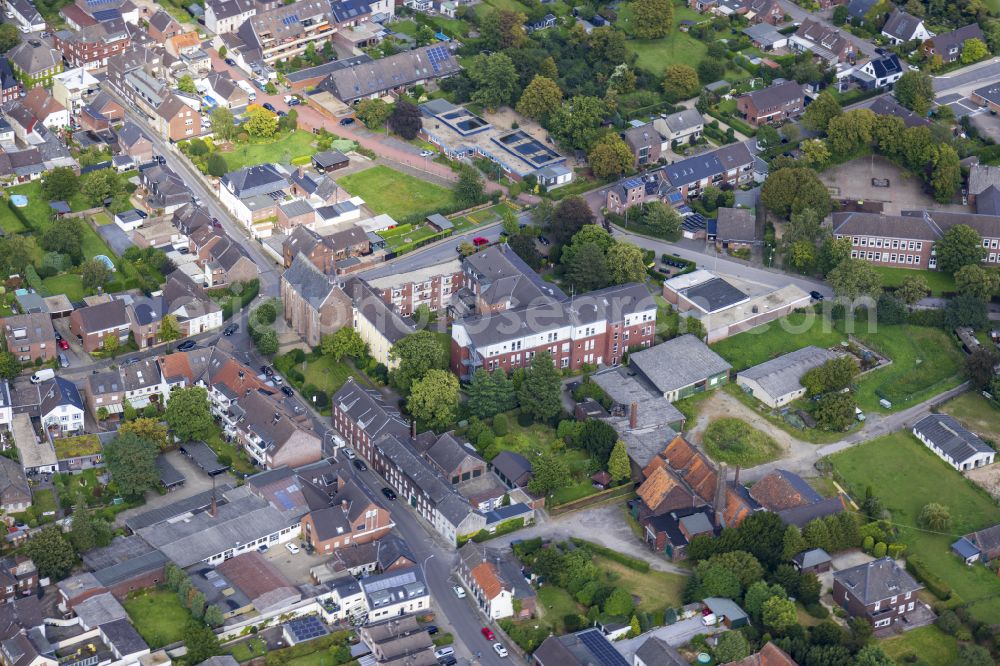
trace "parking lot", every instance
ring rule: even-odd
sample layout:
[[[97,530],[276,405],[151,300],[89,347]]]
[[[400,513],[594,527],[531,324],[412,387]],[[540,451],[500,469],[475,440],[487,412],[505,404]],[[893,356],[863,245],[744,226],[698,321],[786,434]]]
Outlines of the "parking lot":
[[[298,553],[292,554],[284,544],[276,545],[269,548],[263,554],[266,559],[276,566],[289,581],[296,585],[312,582],[309,572],[311,568],[321,564],[329,558],[325,556],[317,554],[310,555],[303,547],[301,540],[296,539],[288,542],[296,545],[299,549]]]
[[[967,97],[957,93],[952,93],[941,97],[936,100],[938,106],[949,106],[957,119],[967,116],[980,113],[984,110]]]

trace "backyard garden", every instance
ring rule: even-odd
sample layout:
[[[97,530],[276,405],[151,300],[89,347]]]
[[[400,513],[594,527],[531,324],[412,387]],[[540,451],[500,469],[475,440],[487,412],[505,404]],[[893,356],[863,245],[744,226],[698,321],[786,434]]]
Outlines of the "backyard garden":
[[[371,210],[378,214],[384,213],[401,222],[410,219],[421,219],[429,214],[454,207],[453,191],[444,187],[392,169],[383,165],[377,165],[367,169],[338,178],[338,183],[347,191],[356,196],[360,196]]]
[[[175,643],[183,640],[185,628],[192,616],[188,609],[184,607],[176,593],[164,587],[159,587],[154,589],[133,593],[122,601],[124,607],[136,629],[150,647],[154,649]]]

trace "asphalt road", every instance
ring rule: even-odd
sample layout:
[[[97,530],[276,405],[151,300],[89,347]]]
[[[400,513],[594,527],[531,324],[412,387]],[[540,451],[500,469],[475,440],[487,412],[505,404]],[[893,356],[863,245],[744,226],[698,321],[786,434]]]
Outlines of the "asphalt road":
[[[962,94],[967,94],[977,88],[993,82],[1000,78],[1000,56],[984,63],[978,63],[955,71],[945,75],[933,77],[932,82],[934,92],[938,95],[943,93],[956,92]]]

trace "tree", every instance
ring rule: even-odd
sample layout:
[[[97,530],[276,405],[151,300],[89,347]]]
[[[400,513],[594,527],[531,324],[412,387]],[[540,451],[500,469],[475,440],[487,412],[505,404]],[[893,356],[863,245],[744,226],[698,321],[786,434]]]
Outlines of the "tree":
[[[613,481],[623,481],[629,478],[631,473],[631,467],[625,443],[622,439],[615,442],[608,460],[608,471]]]
[[[398,135],[407,140],[411,140],[415,138],[422,127],[421,114],[418,107],[402,99],[397,101],[388,120],[389,128]]]
[[[42,182],[42,192],[49,200],[68,200],[74,195],[79,192],[80,185],[79,178],[71,168],[67,167],[57,167],[44,174]]]
[[[579,150],[588,150],[601,133],[600,124],[604,119],[607,109],[604,101],[596,97],[588,96],[576,96],[563,102],[557,110],[549,115],[549,130],[561,144]]]
[[[749,643],[742,633],[738,631],[727,631],[720,636],[713,654],[716,662],[721,664],[741,661],[750,655],[751,651]]]
[[[830,360],[810,370],[803,374],[800,381],[807,390],[809,397],[823,393],[839,391],[849,386],[859,369],[857,364],[851,356],[842,356]]]
[[[6,272],[7,276],[15,273],[24,275],[27,268],[31,265],[32,257],[31,249],[24,236],[17,234],[9,234],[4,237],[0,237],[0,269]]]
[[[509,381],[502,369],[490,373],[479,367],[473,374],[466,389],[467,400],[466,404],[471,414],[476,417],[482,419],[490,418],[515,406],[516,402],[513,383]]]
[[[934,501],[923,506],[918,517],[918,523],[925,528],[931,530],[939,532],[946,532],[951,527],[951,518],[949,508]]]
[[[989,388],[994,376],[994,368],[1000,359],[997,352],[990,348],[980,347],[965,358],[965,373],[974,387],[981,391]]]
[[[828,88],[816,98],[806,109],[802,118],[802,124],[808,129],[820,133],[825,133],[831,120],[842,114],[842,107]]]
[[[985,257],[986,251],[982,245],[982,240],[978,232],[967,225],[961,224],[949,228],[940,240],[935,243],[938,269],[950,273],[955,273],[964,266],[971,265],[978,266]]]
[[[1000,291],[1000,275],[997,271],[985,268],[977,264],[967,264],[955,272],[954,276],[958,292],[971,294],[983,300],[989,300]]]
[[[175,389],[171,392],[165,411],[164,418],[176,437],[185,442],[203,440],[211,436],[215,428],[209,405],[206,388],[195,386]]]
[[[123,184],[118,174],[112,169],[101,169],[87,174],[80,179],[80,190],[90,205],[101,206],[108,199],[114,198],[124,190]]]
[[[213,604],[206,607],[203,618],[204,623],[213,628],[222,625],[224,621],[224,616],[220,608],[217,605]]]
[[[633,13],[633,34],[638,39],[656,39],[664,37],[670,32],[673,24],[673,6],[670,0],[635,0],[632,5]]]
[[[575,254],[579,249],[588,244],[593,244],[597,246],[602,253],[606,253],[612,246],[615,242],[611,234],[600,225],[595,224],[591,224],[583,227],[573,235],[571,243],[563,248],[560,257],[560,262],[567,266],[572,263]]]
[[[922,276],[916,275],[905,277],[899,287],[895,290],[894,295],[908,305],[912,306],[927,296],[930,291],[925,279]]]
[[[369,349],[357,330],[351,327],[345,326],[331,334],[322,337],[321,348],[323,354],[331,357],[334,361],[339,362],[346,357],[358,359],[364,356]]]
[[[222,106],[218,106],[210,112],[211,127],[214,135],[219,138],[226,141],[230,141],[236,136],[236,127],[234,117],[231,110]]]
[[[186,662],[193,665],[205,661],[221,652],[217,636],[207,625],[194,619],[190,619],[184,629],[184,642],[186,649]]]
[[[511,104],[518,89],[518,80],[517,71],[512,60],[505,52],[494,52],[489,55],[481,54],[474,57],[465,71],[476,87],[471,100],[491,110]]]
[[[982,646],[971,643],[961,643],[958,650],[959,655],[954,664],[960,664],[963,666],[990,666],[996,664],[988,649]]]
[[[549,223],[549,235],[552,242],[558,246],[564,245],[570,241],[575,234],[588,225],[594,223],[594,215],[585,199],[579,196],[571,196],[560,201],[553,211]]]
[[[963,47],[961,55],[961,60],[962,64],[970,64],[979,61],[989,56],[989,50],[986,44],[981,40],[977,38],[970,38],[965,41]]]
[[[697,94],[699,87],[698,73],[690,66],[683,64],[675,64],[665,68],[662,86],[667,96],[675,101],[687,99]]]
[[[547,77],[536,74],[522,93],[516,107],[517,112],[535,120],[544,121],[551,114],[558,109],[562,101],[563,93],[555,81]]]
[[[21,364],[16,355],[6,350],[0,350],[0,377],[10,380],[16,377],[22,369]]]
[[[844,158],[868,149],[873,141],[873,131],[876,115],[869,109],[862,108],[848,111],[831,119],[827,129],[828,138],[827,142],[832,153],[840,158]]]
[[[721,80],[725,74],[725,60],[706,58],[699,63],[697,69],[697,74],[700,81],[709,83]]]
[[[283,116],[278,116],[278,127],[279,131],[292,131],[298,128],[298,112],[295,108],[291,109]]]
[[[459,179],[454,189],[455,199],[462,205],[466,207],[471,207],[481,202],[483,197],[484,187],[482,178],[477,170],[468,166],[464,166],[459,173]]]
[[[259,327],[250,331],[253,344],[258,353],[265,356],[272,356],[277,353],[279,346],[279,341],[277,333],[272,327]]]
[[[793,626],[797,625],[798,621],[796,608],[794,602],[776,596],[767,600],[763,605],[761,615],[762,623],[770,630],[779,633],[783,633]]]
[[[50,252],[56,252],[67,255],[71,258],[74,264],[80,263],[83,258],[82,244],[83,240],[83,228],[79,220],[70,218],[55,221],[41,235],[39,242],[43,249]]]
[[[616,616],[630,616],[634,608],[634,603],[631,593],[620,587],[615,587],[604,603],[604,612],[609,615]]]
[[[739,597],[741,593],[741,588],[739,580],[736,574],[724,566],[710,564],[707,560],[697,565],[694,579],[697,598],[716,596],[734,599]]]
[[[928,75],[918,71],[906,71],[895,84],[894,93],[900,104],[920,115],[925,115],[929,109],[934,97],[932,82]]]
[[[802,535],[801,531],[796,525],[789,525],[785,532],[783,539],[782,554],[782,559],[789,561],[797,554],[807,549],[805,540]]]
[[[160,342],[168,342],[179,339],[183,335],[175,316],[167,314],[163,317],[160,324],[157,336]]]
[[[532,462],[532,478],[528,485],[528,489],[532,494],[546,495],[568,484],[570,480],[570,471],[563,458],[552,454],[546,454],[536,458]]]
[[[661,202],[656,201],[645,204],[645,211],[642,219],[645,226],[667,240],[679,240],[681,231],[682,218],[676,209]]]
[[[24,554],[33,561],[41,577],[47,577],[55,581],[61,580],[68,576],[76,562],[76,555],[72,545],[63,534],[60,528],[53,525],[45,528],[31,537],[23,548]]]
[[[864,261],[850,258],[844,261],[829,273],[826,278],[837,296],[853,300],[865,296],[875,299],[882,293],[881,276],[872,265]]]
[[[527,18],[523,13],[507,9],[498,9],[485,14],[480,23],[480,31],[484,44],[484,50],[499,51],[521,47],[527,40],[527,35],[524,28]]]
[[[834,8],[832,16],[832,21],[835,26],[841,26],[845,24],[849,17],[848,8],[842,5]]]
[[[575,248],[567,265],[566,280],[579,292],[584,292],[605,287],[608,283],[608,266],[606,256],[600,246],[593,242],[587,242]]]
[[[176,86],[178,91],[193,94],[197,94],[197,89],[194,80],[188,73],[178,78]]]
[[[453,425],[457,420],[457,411],[459,399],[459,385],[456,376],[445,370],[431,369],[422,378],[413,382],[407,403],[407,409],[418,421],[435,430],[442,431]]]
[[[588,161],[595,178],[604,179],[620,176],[633,167],[635,159],[631,150],[617,133],[608,133],[598,140],[591,150],[588,156]]]
[[[120,342],[118,336],[113,333],[107,333],[102,340],[102,350],[113,357],[118,351],[120,347]]]
[[[268,138],[273,136],[277,133],[278,127],[278,118],[276,114],[258,105],[253,104],[248,107],[242,127],[250,136],[262,138]]]
[[[111,525],[106,521],[94,515],[85,505],[81,504],[72,514],[72,524],[69,534],[70,541],[77,552],[82,552],[109,545],[113,536]]]
[[[801,167],[783,167],[771,173],[763,185],[761,193],[761,201],[766,207],[780,216],[788,218],[792,213],[799,213],[806,209],[811,209],[822,219],[832,210],[832,202],[828,190],[812,169]]]
[[[448,362],[447,349],[443,348],[435,334],[427,330],[420,330],[406,336],[393,345],[389,353],[389,358],[398,366],[390,372],[390,380],[393,386],[403,393],[408,394],[413,383],[420,379],[432,369],[445,370]]]
[[[535,238],[527,234],[519,233],[508,237],[508,244],[513,251],[534,270],[540,269],[544,262],[544,260],[536,245]]]
[[[251,319],[254,324],[259,325],[272,325],[277,319],[277,309],[274,301],[269,300],[260,304],[251,314]]]
[[[105,285],[111,277],[112,271],[104,262],[96,259],[92,259],[85,262],[81,268],[81,281],[84,288],[90,291],[95,291]]]
[[[606,254],[606,258],[611,284],[617,285],[636,282],[644,283],[647,277],[645,256],[642,249],[633,244],[625,242],[617,242],[610,247]]]
[[[222,154],[218,152],[213,152],[208,157],[206,165],[206,170],[209,175],[220,178],[228,172],[228,166]]]
[[[852,395],[843,393],[827,394],[819,400],[815,412],[816,421],[820,428],[833,431],[844,431],[854,422],[856,404]]]
[[[355,109],[355,115],[369,128],[377,128],[383,126],[389,118],[393,110],[391,106],[379,98],[361,100]]]
[[[951,299],[945,307],[945,326],[950,330],[960,327],[969,327],[975,329],[981,329],[986,327],[988,323],[988,315],[986,302],[972,294],[965,293]]]
[[[152,442],[160,449],[165,449],[168,445],[168,434],[167,427],[161,424],[157,418],[136,418],[128,421],[121,424],[118,430],[119,434],[131,433],[139,437]]]
[[[627,63],[622,62],[615,67],[608,81],[609,88],[614,89],[617,93],[626,94],[634,91],[636,83],[636,76]],[[617,31],[613,31],[612,34],[621,34]]]
[[[756,136],[757,145],[763,148],[769,148],[780,144],[781,138],[777,130],[773,126],[766,124],[762,124],[758,129]]]
[[[934,191],[935,198],[938,202],[947,203],[953,199],[962,179],[961,168],[958,155],[954,148],[946,144],[939,144],[936,148],[936,155],[930,179],[930,184]]]
[[[561,384],[558,371],[555,367],[551,355],[547,350],[535,355],[526,371],[519,390],[519,399],[522,412],[530,416],[537,421],[541,421],[553,418],[558,414],[561,408]]]
[[[121,495],[127,498],[139,498],[145,491],[155,487],[160,482],[160,476],[155,463],[159,450],[155,443],[132,433],[123,433],[104,446],[104,456],[109,471]]]
[[[11,50],[21,42],[21,36],[19,31],[13,23],[4,23],[0,25],[0,53],[5,53]]]

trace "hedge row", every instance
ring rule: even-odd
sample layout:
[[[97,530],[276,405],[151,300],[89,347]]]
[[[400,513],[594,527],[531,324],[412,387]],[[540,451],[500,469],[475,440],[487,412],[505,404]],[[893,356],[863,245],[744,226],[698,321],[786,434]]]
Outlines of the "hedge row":
[[[570,540],[578,547],[585,547],[597,554],[601,556],[616,562],[633,570],[643,573],[649,572],[650,568],[650,564],[643,560],[623,554],[619,552],[589,541],[574,537]]]
[[[910,555],[906,560],[906,569],[910,573],[925,585],[928,590],[943,601],[947,601],[952,598],[954,593],[948,584],[938,576],[929,570],[926,565],[920,557],[916,555]]]

